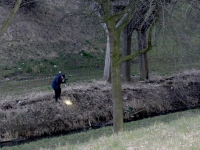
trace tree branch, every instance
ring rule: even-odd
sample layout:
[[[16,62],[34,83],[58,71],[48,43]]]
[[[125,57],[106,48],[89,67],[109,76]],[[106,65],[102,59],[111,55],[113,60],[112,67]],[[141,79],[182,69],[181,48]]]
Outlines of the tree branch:
[[[146,53],[151,50],[153,46],[152,45],[152,38],[151,40],[152,34],[152,30],[156,22],[154,22],[151,26],[149,30],[148,37],[148,44],[146,48],[133,54],[126,56],[123,57],[117,62],[121,64],[122,62],[127,61],[136,57],[142,54]]]
[[[23,0],[17,0],[16,4],[15,5],[8,18],[3,24],[0,30],[0,36],[2,36],[5,31],[11,23],[12,18],[14,17],[18,10],[22,1]]]

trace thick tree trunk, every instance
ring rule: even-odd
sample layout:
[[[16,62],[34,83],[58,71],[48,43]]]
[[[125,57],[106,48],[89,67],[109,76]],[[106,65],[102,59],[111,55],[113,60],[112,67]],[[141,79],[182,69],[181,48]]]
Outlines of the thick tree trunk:
[[[131,34],[128,28],[130,27],[127,26],[123,31],[123,45],[122,56],[127,56],[131,54],[131,48],[132,32]],[[122,67],[122,77],[123,81],[130,81],[131,79],[131,60],[130,60],[123,62]]]
[[[123,110],[122,97],[121,80],[121,75],[120,77],[121,71],[121,64],[120,66],[118,65],[112,65],[112,91],[113,107],[113,120],[114,132],[117,133],[120,131],[123,131]],[[113,61],[115,61],[115,58],[113,58]]]
[[[143,53],[145,54],[140,55],[139,60],[140,75],[140,79],[143,80],[149,79],[149,73],[148,62],[147,53]],[[140,51],[146,48],[147,46],[147,42],[146,31],[144,30],[139,30],[137,31],[138,41],[138,51]]]
[[[113,110],[113,125],[114,133],[119,133],[117,132],[123,131],[123,109],[122,98],[121,79],[121,70],[122,64],[120,63],[119,62],[121,56],[120,55],[120,33],[117,32],[113,30],[111,30],[109,35],[110,37],[110,41],[111,59],[111,70],[112,74],[111,74],[112,92]]]

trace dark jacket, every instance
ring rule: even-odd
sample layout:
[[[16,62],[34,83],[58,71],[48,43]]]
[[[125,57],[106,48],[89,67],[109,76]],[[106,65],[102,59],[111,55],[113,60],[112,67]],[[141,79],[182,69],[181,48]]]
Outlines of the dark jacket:
[[[61,81],[63,80],[62,79],[61,77],[62,75],[64,79],[65,79],[65,75],[63,74],[58,74],[55,78],[52,83],[52,88],[55,90],[59,88],[60,88],[60,84],[62,83],[66,83]],[[64,81],[65,81],[65,80],[64,80]]]

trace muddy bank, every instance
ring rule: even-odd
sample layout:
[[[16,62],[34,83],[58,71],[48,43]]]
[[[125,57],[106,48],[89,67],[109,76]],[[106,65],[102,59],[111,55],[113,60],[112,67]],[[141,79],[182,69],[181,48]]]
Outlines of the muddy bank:
[[[89,86],[82,86],[65,89],[62,93],[62,100],[58,103],[54,102],[53,94],[47,95],[45,97],[33,99],[20,99],[9,101],[4,101],[0,103],[0,142],[1,144],[9,140],[26,139],[63,132],[67,132],[91,128],[90,125],[94,126],[97,125],[112,125],[112,109],[111,88],[109,84],[98,82],[100,83],[94,83]],[[199,71],[194,73],[188,73],[155,79],[144,82],[135,81],[129,84],[123,84],[123,94],[124,121],[130,121],[139,119],[150,116],[181,110],[193,108],[200,105],[200,75]],[[64,101],[67,100],[71,102],[68,106]]]

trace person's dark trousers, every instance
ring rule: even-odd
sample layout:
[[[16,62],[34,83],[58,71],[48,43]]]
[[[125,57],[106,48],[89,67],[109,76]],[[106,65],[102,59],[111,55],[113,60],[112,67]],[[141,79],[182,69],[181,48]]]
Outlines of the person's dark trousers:
[[[59,97],[60,100],[61,90],[61,88],[59,87],[58,89],[54,89],[55,93],[55,101],[57,102]]]

